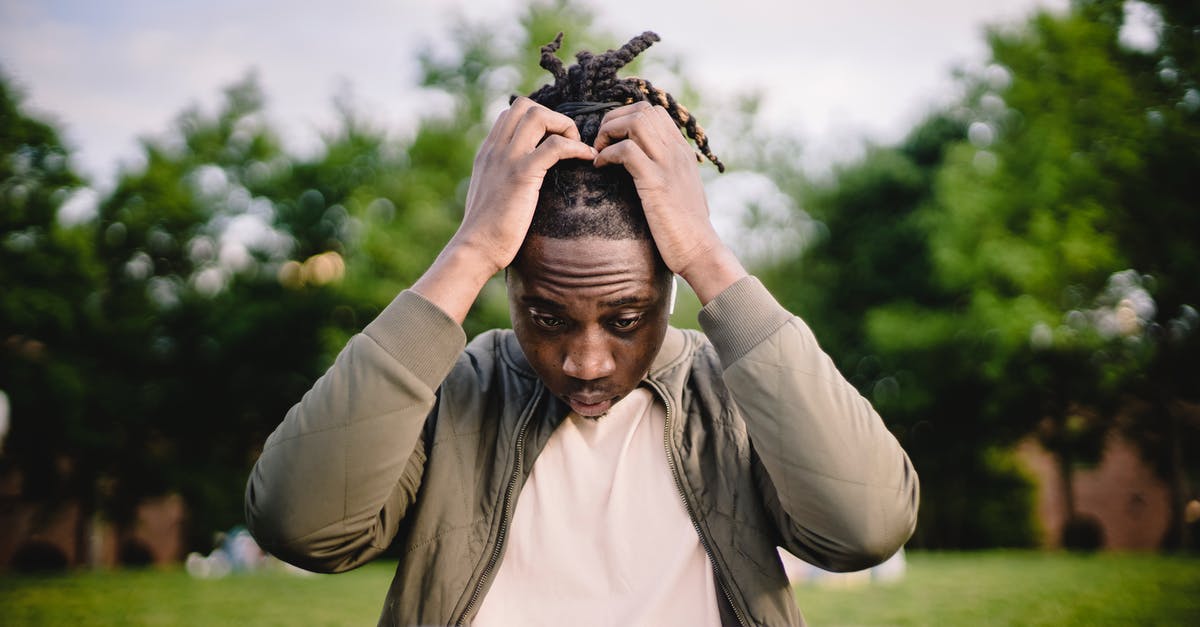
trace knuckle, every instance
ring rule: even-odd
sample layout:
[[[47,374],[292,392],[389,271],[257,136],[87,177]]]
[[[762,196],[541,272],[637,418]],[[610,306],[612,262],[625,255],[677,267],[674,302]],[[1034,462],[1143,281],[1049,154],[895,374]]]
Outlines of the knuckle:
[[[566,147],[571,143],[565,136],[552,134],[547,137],[541,144],[547,149],[558,150]]]
[[[554,113],[545,107],[531,101],[530,102],[529,107],[524,111],[524,116],[529,119],[549,117],[549,114]]]

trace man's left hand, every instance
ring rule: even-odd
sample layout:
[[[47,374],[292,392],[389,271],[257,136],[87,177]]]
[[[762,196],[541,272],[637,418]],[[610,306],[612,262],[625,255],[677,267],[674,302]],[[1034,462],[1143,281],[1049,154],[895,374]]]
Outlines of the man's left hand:
[[[668,267],[686,280],[705,304],[731,284],[746,275],[744,268],[716,233],[709,218],[709,210],[694,151],[665,109],[645,101],[613,109],[604,117],[594,145],[599,154],[593,162],[597,167],[618,164],[626,168],[634,180],[656,247]]]

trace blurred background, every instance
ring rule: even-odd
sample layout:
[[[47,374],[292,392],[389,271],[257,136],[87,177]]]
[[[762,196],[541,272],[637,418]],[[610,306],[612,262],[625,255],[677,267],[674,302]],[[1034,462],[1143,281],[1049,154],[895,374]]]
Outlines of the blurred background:
[[[0,601],[16,602],[18,572],[156,565],[169,570],[189,553],[213,550],[215,533],[240,525],[243,484],[264,440],[346,342],[429,265],[458,223],[475,150],[511,93],[526,94],[549,79],[537,65],[537,48],[565,30],[564,58],[578,49],[605,50],[648,28],[664,36],[631,70],[670,90],[696,113],[730,172],[705,171],[715,223],[783,304],[809,322],[842,371],[872,401],[914,461],[923,482],[920,521],[909,547],[914,562],[954,573],[940,552],[1004,548],[1133,552],[1194,557],[1200,522],[1200,360],[1200,8],[1184,1],[816,2],[663,3],[495,0],[453,3],[346,0],[303,7],[285,2],[5,2],[0,3],[0,567]],[[488,286],[465,324],[469,334],[508,323],[503,285]],[[1175,574],[1155,590],[1200,589],[1200,569],[1185,557],[1146,568]],[[676,312],[674,324],[695,327],[695,299]],[[965,568],[992,554],[972,552]]]

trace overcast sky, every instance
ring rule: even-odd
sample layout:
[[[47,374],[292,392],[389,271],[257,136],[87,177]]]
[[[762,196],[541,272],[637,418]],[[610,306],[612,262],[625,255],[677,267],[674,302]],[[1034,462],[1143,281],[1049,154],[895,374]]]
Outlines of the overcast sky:
[[[260,0],[0,0],[0,67],[26,93],[28,105],[56,120],[77,152],[77,165],[102,187],[109,185],[118,162],[137,158],[136,137],[163,132],[180,110],[193,103],[212,107],[222,87],[256,69],[266,91],[270,118],[279,124],[290,147],[301,152],[314,146],[317,130],[331,126],[333,96],[350,88],[355,105],[398,134],[411,127],[421,103],[411,88],[417,78],[413,52],[445,32],[456,12],[510,30],[524,3],[517,0]],[[810,159],[829,162],[865,136],[882,142],[896,139],[933,105],[952,96],[952,68],[980,63],[984,57],[983,26],[1018,22],[1038,6],[1061,10],[1068,0],[845,0],[841,2],[746,0],[728,2],[611,0],[593,2],[601,27],[623,37],[651,29],[664,37],[652,52],[683,58],[703,89],[719,95],[733,88],[756,88],[765,95],[767,119],[795,131],[809,142]]]

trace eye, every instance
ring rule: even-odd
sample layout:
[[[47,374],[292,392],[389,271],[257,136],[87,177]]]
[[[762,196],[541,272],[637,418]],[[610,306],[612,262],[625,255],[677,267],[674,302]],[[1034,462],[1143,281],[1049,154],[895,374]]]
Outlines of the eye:
[[[561,328],[564,324],[564,320],[554,316],[536,313],[531,313],[531,318],[534,324],[545,329],[556,329]]]
[[[629,316],[614,319],[609,323],[612,327],[618,330],[630,330],[636,327],[642,319],[642,315]]]

